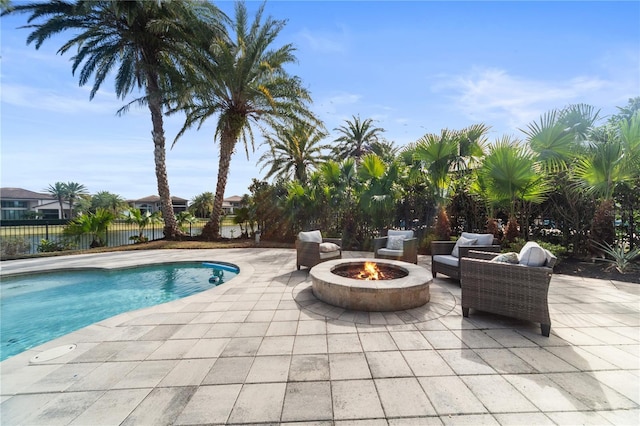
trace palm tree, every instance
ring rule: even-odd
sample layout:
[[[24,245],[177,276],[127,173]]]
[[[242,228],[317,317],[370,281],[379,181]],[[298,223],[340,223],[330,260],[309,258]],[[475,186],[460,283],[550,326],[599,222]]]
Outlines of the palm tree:
[[[127,205],[125,200],[120,195],[108,192],[109,191],[100,191],[91,197],[91,209],[94,211],[101,207],[110,211],[117,216],[121,209]]]
[[[189,209],[196,217],[201,218],[210,217],[213,210],[214,198],[214,194],[211,192],[205,192],[194,197],[190,204]]]
[[[87,189],[84,185],[74,182],[68,182],[65,184],[66,190],[66,197],[69,203],[70,213],[70,217],[73,218],[74,216],[74,209],[75,201],[79,196],[87,194]]]
[[[521,217],[526,217],[526,206],[531,203],[538,204],[544,201],[550,188],[544,176],[541,172],[539,163],[537,163],[535,154],[517,140],[507,137],[503,137],[490,147],[489,152],[485,157],[479,172],[487,196],[492,203],[506,206],[509,211],[509,222],[507,232],[509,242],[516,238],[518,225],[516,216],[516,212],[520,206]]]
[[[384,128],[374,127],[373,120],[369,118],[363,120],[358,116],[352,116],[352,120],[346,120],[346,124],[334,129],[342,135],[334,140],[339,143],[334,149],[334,155],[339,159],[344,159],[350,157],[355,157],[357,163],[364,154],[370,151],[370,145],[378,141],[381,133],[385,131]]]
[[[66,184],[63,182],[57,182],[45,189],[46,192],[56,198],[59,203],[60,207],[60,219],[63,219],[65,216],[64,211],[64,207],[63,203],[66,197]]]
[[[292,177],[305,184],[308,171],[315,169],[325,157],[322,152],[330,146],[326,144],[321,144],[322,139],[326,137],[325,133],[319,130],[317,126],[303,122],[297,122],[290,126],[279,126],[274,133],[265,135],[266,142],[270,147],[257,162],[264,163],[263,168],[271,166],[265,178],[275,177],[281,179],[288,179]]]
[[[140,209],[131,209],[126,212],[126,217],[125,222],[129,224],[134,224],[138,226],[139,235],[130,237],[130,239],[137,243],[147,242],[148,238],[144,236],[143,232],[146,227],[152,224],[161,222],[160,212],[156,212],[152,213],[148,211],[142,213]]]
[[[172,206],[165,159],[166,155],[163,119],[163,104],[166,100],[166,91],[178,86],[180,80],[184,79],[182,71],[188,71],[192,65],[188,62],[192,51],[199,48],[192,43],[203,38],[195,35],[216,29],[222,14],[209,2],[171,1],[96,1],[78,0],[73,2],[61,0],[16,5],[2,13],[31,13],[26,28],[34,29],[27,39],[27,43],[35,42],[35,46],[38,50],[46,39],[68,30],[73,32],[73,36],[59,48],[58,53],[63,54],[76,47],[72,68],[74,73],[80,68],[79,78],[81,86],[86,84],[93,75],[94,81],[90,96],[92,100],[107,76],[115,71],[115,92],[122,100],[135,89],[144,89],[144,96],[126,105],[118,113],[126,112],[132,103],[146,104],[151,112],[156,179],[165,222],[164,231],[166,237],[170,238],[180,234]],[[31,22],[40,20],[36,25]]]
[[[106,246],[106,234],[108,227],[113,221],[115,218],[114,214],[108,210],[100,208],[94,213],[87,213],[73,219],[65,229],[64,228],[63,234],[67,236],[73,236],[79,239],[82,235],[89,234],[92,239],[90,246],[92,248]]]
[[[223,199],[230,168],[230,161],[238,140],[242,139],[247,157],[250,143],[253,149],[253,125],[259,123],[274,128],[284,120],[306,119],[315,121],[306,104],[311,100],[308,91],[302,87],[301,80],[287,72],[285,66],[296,61],[293,46],[289,44],[273,49],[274,43],[286,22],[268,17],[263,21],[264,3],[258,10],[253,22],[249,22],[246,7],[243,3],[235,3],[235,22],[229,32],[236,33],[233,40],[218,37],[207,40],[210,44],[210,63],[200,62],[201,80],[193,83],[191,96],[177,100],[175,111],[184,110],[186,114],[185,124],[174,141],[174,145],[185,131],[197,123],[199,128],[209,117],[217,116],[217,124],[214,139],[220,142],[218,175],[213,210],[210,221],[204,226],[202,235],[208,239],[218,239]]]

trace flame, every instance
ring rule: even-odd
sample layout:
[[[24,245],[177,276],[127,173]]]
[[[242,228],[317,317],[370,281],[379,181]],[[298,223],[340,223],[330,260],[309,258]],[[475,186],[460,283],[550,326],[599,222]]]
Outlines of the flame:
[[[379,280],[386,279],[384,275],[379,269],[375,262],[365,262],[362,271],[358,274],[357,278],[365,280]]]

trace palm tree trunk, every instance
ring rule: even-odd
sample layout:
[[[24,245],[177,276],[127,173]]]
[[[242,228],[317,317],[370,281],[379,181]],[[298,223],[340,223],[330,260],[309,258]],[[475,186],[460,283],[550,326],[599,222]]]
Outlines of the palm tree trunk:
[[[154,145],[154,152],[155,168],[158,191],[161,203],[164,222],[164,237],[170,239],[183,234],[177,224],[171,199],[166,167],[166,158],[165,139],[163,126],[162,105],[162,96],[157,83],[157,76],[149,71],[147,82],[148,105],[151,115],[153,127],[152,134]]]
[[[223,132],[221,138],[217,185],[216,190],[211,218],[209,222],[203,227],[202,235],[206,240],[211,240],[220,238],[220,219],[222,212],[222,204],[230,167],[231,158],[236,140],[229,132]]]

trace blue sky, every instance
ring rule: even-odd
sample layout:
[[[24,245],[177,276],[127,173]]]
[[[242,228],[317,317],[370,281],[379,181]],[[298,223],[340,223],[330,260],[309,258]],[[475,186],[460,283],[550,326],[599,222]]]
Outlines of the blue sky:
[[[520,130],[549,110],[576,103],[586,103],[600,109],[603,117],[614,113],[632,97],[640,96],[640,2],[425,2],[370,2],[364,1],[324,2],[268,1],[265,12],[276,18],[288,21],[278,41],[295,45],[299,62],[289,70],[300,77],[313,96],[313,110],[324,122],[330,132],[329,141],[338,137],[334,130],[353,115],[375,119],[377,126],[386,129],[385,138],[401,146],[444,128],[458,129],[481,122],[491,126],[490,141],[507,134],[523,137]],[[105,190],[131,199],[156,194],[150,115],[146,108],[135,108],[120,118],[114,113],[125,103],[114,95],[113,80],[106,81],[94,99],[89,101],[90,84],[80,88],[71,71],[70,55],[55,55],[65,36],[49,40],[38,50],[25,42],[30,30],[16,28],[26,23],[27,14],[0,18],[1,88],[1,186],[41,191],[57,181],[83,183],[91,193]],[[205,191],[215,192],[219,146],[213,141],[214,120],[199,131],[189,130],[166,155],[171,194],[189,199]],[[265,148],[257,131],[256,151],[247,158],[240,146],[233,158],[225,196],[246,194],[252,178],[262,178],[267,171],[255,164]],[[165,127],[168,147],[182,124],[180,116],[166,118]],[[233,2],[215,3],[232,17]],[[259,3],[249,3],[249,9],[255,9]]]

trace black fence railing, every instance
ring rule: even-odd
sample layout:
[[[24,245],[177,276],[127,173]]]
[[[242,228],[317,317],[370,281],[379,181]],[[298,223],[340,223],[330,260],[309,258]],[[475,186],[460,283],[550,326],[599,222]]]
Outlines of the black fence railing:
[[[13,220],[0,222],[0,246],[2,253],[2,257],[13,256],[21,254],[32,254],[44,251],[52,251],[63,248],[74,250],[81,250],[90,248],[93,238],[91,234],[85,234],[78,236],[68,236],[63,233],[70,220],[40,219],[35,220]],[[131,237],[138,236],[140,232],[137,225],[117,220],[110,224],[104,237],[104,245],[112,247],[133,244]],[[147,225],[141,234],[150,241],[163,238],[163,223]],[[184,231],[190,235],[198,235],[203,227],[200,223],[186,225]]]

